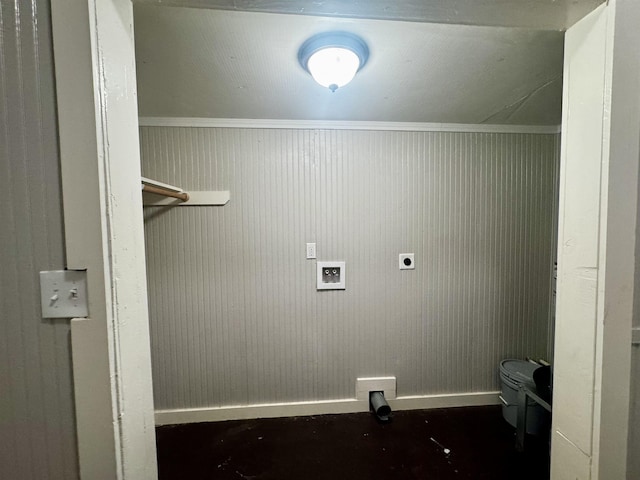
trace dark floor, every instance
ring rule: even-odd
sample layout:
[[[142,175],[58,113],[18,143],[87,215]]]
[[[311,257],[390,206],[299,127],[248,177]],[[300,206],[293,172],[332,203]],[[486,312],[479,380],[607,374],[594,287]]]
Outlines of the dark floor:
[[[364,413],[276,419],[247,420],[159,427],[157,433],[159,476],[161,480],[177,479],[290,480],[365,480],[425,479],[432,480],[465,479],[483,480],[518,479],[545,480],[549,478],[548,444],[545,439],[527,437],[527,453],[519,454],[514,450],[515,431],[502,419],[499,406],[462,408],[394,412],[392,421],[387,424],[379,424],[373,415]]]

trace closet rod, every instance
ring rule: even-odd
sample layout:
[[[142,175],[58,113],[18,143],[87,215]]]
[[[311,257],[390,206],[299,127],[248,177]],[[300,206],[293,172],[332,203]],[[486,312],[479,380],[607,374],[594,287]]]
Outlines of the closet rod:
[[[163,188],[151,185],[143,184],[141,189],[145,192],[176,198],[186,202],[190,199],[188,193],[178,191],[178,192]]]

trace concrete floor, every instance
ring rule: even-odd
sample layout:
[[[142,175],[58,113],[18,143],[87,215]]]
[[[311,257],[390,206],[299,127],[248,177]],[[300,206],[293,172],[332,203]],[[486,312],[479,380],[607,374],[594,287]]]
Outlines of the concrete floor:
[[[515,452],[515,431],[502,419],[500,407],[481,407],[394,412],[390,423],[380,425],[370,413],[234,421],[159,427],[157,433],[159,476],[161,480],[179,479],[290,480],[367,479],[396,480],[422,479],[435,480],[464,479],[483,480],[518,479],[545,480],[549,478],[548,440],[528,436],[525,454]]]

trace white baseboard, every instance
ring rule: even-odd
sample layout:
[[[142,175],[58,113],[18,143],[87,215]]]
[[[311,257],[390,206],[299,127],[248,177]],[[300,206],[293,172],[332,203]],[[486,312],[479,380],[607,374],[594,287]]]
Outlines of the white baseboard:
[[[206,408],[156,410],[155,415],[156,426],[165,425],[261,418],[273,418],[333,414],[367,412],[369,408],[368,401],[353,399],[340,399],[336,400],[249,405]],[[387,399],[392,410],[410,410],[492,405],[500,404],[498,391],[473,393],[434,395],[398,397],[394,399]]]

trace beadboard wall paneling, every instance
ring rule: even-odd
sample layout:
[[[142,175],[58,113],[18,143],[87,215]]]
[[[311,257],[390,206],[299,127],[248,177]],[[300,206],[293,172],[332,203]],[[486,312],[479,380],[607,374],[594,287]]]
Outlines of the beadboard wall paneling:
[[[231,201],[224,207],[145,208],[155,404],[157,409],[186,408],[352,398],[357,376],[397,376],[398,396],[498,390],[498,361],[508,357],[548,357],[550,284],[556,200],[559,135],[335,130],[141,127],[141,144],[144,176],[195,190],[231,190]],[[315,291],[315,261],[305,259],[305,242],[317,242],[318,260],[346,260],[346,291]],[[399,271],[398,253],[415,252],[415,270]]]
[[[640,376],[640,346],[637,345],[632,348],[631,365],[631,374],[632,376],[631,383],[630,416],[629,429],[629,437],[628,452],[637,452],[640,447],[640,382],[637,381]],[[640,459],[637,454],[628,454],[627,466],[629,478],[638,478],[640,475]]]
[[[631,387],[630,408],[628,452],[636,452],[640,451],[640,345],[637,344],[632,347],[631,358]],[[640,237],[636,236],[635,269],[636,273],[634,287],[633,326],[634,330],[640,329]],[[629,478],[640,478],[640,455],[629,454],[627,462],[627,474]],[[637,225],[640,225],[640,208],[638,211]],[[637,334],[632,331],[632,338],[636,338]]]
[[[0,356],[0,478],[27,480],[55,479],[70,480],[78,478],[77,453],[68,321],[42,320],[40,308],[39,271],[63,269],[65,265],[59,167],[49,6],[49,1],[0,1],[0,201],[2,205],[0,237]]]

